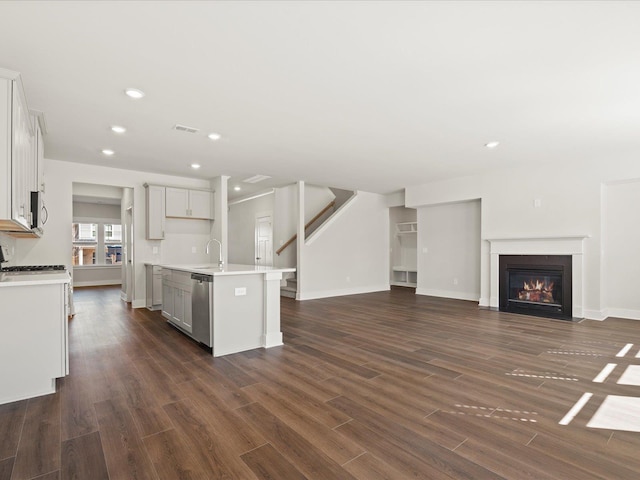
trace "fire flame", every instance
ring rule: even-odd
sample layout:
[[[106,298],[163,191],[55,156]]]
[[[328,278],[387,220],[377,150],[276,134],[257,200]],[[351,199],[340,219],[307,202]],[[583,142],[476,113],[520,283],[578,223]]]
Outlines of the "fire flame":
[[[540,291],[553,292],[554,282],[546,283],[536,279],[529,282],[524,281],[524,291]]]
[[[518,299],[528,301],[542,303],[554,303],[555,301],[553,295],[554,282],[541,281],[540,279],[533,279],[528,282],[526,280],[523,284],[523,289],[518,292]]]

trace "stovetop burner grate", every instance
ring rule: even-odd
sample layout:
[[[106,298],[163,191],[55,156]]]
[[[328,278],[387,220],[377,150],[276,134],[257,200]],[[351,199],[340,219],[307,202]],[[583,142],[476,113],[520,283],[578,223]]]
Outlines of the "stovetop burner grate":
[[[31,266],[17,266],[3,267],[0,271],[5,272],[27,272],[50,271],[66,271],[66,265],[33,265]]]

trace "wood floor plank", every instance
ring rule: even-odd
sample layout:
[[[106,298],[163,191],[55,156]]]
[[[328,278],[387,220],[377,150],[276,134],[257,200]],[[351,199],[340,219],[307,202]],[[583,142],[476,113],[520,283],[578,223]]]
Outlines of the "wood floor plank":
[[[12,474],[15,457],[10,457],[0,461],[0,480],[10,480]]]
[[[135,368],[123,375],[122,379],[122,383],[124,387],[124,398],[138,428],[142,437],[166,430],[173,426],[161,406],[161,399],[154,395],[154,390],[148,386],[147,382]]]
[[[109,475],[104,458],[99,432],[95,432],[68,440],[65,440],[62,444],[62,461],[61,470],[63,479],[80,479],[103,480],[109,480]]]
[[[260,480],[279,480],[283,479],[292,480],[304,480],[308,478],[298,470],[281,455],[274,447],[269,444],[265,445],[246,453],[241,456],[242,459]]]
[[[223,435],[218,435],[211,425],[200,415],[198,410],[192,401],[188,399],[184,399],[178,402],[167,404],[164,408],[175,426],[176,430],[195,457],[201,467],[208,471],[211,479],[242,478],[251,479],[256,477],[236,453],[230,450]]]
[[[364,451],[361,447],[320,422],[313,417],[303,408],[290,401],[284,395],[279,395],[277,391],[262,384],[255,384],[245,388],[245,391],[250,391],[254,399],[263,407],[276,416],[335,461],[341,465],[361,455]]]
[[[238,409],[239,414],[257,428],[260,433],[293,465],[307,476],[311,478],[334,479],[348,480],[354,477],[301,435],[287,425],[261,405],[256,402]]]
[[[395,480],[406,477],[405,475],[373,455],[367,452],[352,460],[342,466],[355,477],[361,480],[368,480],[372,479],[385,480]]]
[[[180,384],[180,388],[196,405],[205,420],[216,432],[218,436],[224,437],[227,449],[239,455],[265,444],[266,440],[240,417],[235,411],[228,409],[222,400],[215,396],[215,389],[198,379]]]
[[[98,427],[93,406],[93,399],[89,384],[90,380],[86,377],[78,376],[69,376],[60,380],[61,387],[60,391],[61,397],[61,418],[62,440],[65,440],[89,434],[98,430]]]
[[[119,479],[142,480],[150,480],[155,478],[151,464],[143,445],[133,418],[124,399],[116,398],[96,403],[95,408],[103,445],[104,455],[109,471],[111,480]]]
[[[209,477],[207,472],[198,463],[181,438],[174,430],[167,430],[144,438],[144,444],[154,466],[160,480],[207,480]]]
[[[31,480],[60,480],[61,476],[61,475],[60,471],[55,471],[34,478],[34,479]]]
[[[25,480],[60,469],[61,447],[61,414],[60,403],[61,395],[58,393],[30,399],[27,405],[24,424],[19,443],[11,480]]]
[[[471,480],[481,478],[501,478],[497,475],[494,475],[488,470],[463,458],[449,450],[435,443],[425,436],[419,434],[403,426],[395,425],[382,416],[345,397],[339,397],[328,402],[355,419],[367,424],[369,428],[378,433],[385,433],[392,442],[422,459],[433,467],[444,472],[454,478]]]
[[[369,429],[358,421],[351,421],[335,429],[364,447],[370,453],[374,455],[393,469],[398,470],[401,474],[400,478],[427,478],[431,480],[456,480],[452,477],[442,470],[435,468],[418,457],[407,451],[390,441],[386,435],[381,434]]]
[[[14,402],[0,406],[0,460],[11,457],[15,457],[26,413],[27,401],[23,400],[24,401]]]

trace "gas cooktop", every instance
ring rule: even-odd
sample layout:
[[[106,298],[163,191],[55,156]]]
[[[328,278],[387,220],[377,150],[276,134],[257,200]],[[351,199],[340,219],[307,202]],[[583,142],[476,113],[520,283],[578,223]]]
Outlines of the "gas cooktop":
[[[50,271],[55,272],[66,271],[66,265],[34,265],[32,266],[17,266],[3,267],[0,271],[5,272],[48,272]]]

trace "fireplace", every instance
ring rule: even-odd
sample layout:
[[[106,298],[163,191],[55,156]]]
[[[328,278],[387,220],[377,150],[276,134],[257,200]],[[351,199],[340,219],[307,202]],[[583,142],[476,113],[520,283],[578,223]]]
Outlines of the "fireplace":
[[[572,318],[572,255],[499,255],[499,309],[503,311],[569,320]]]

